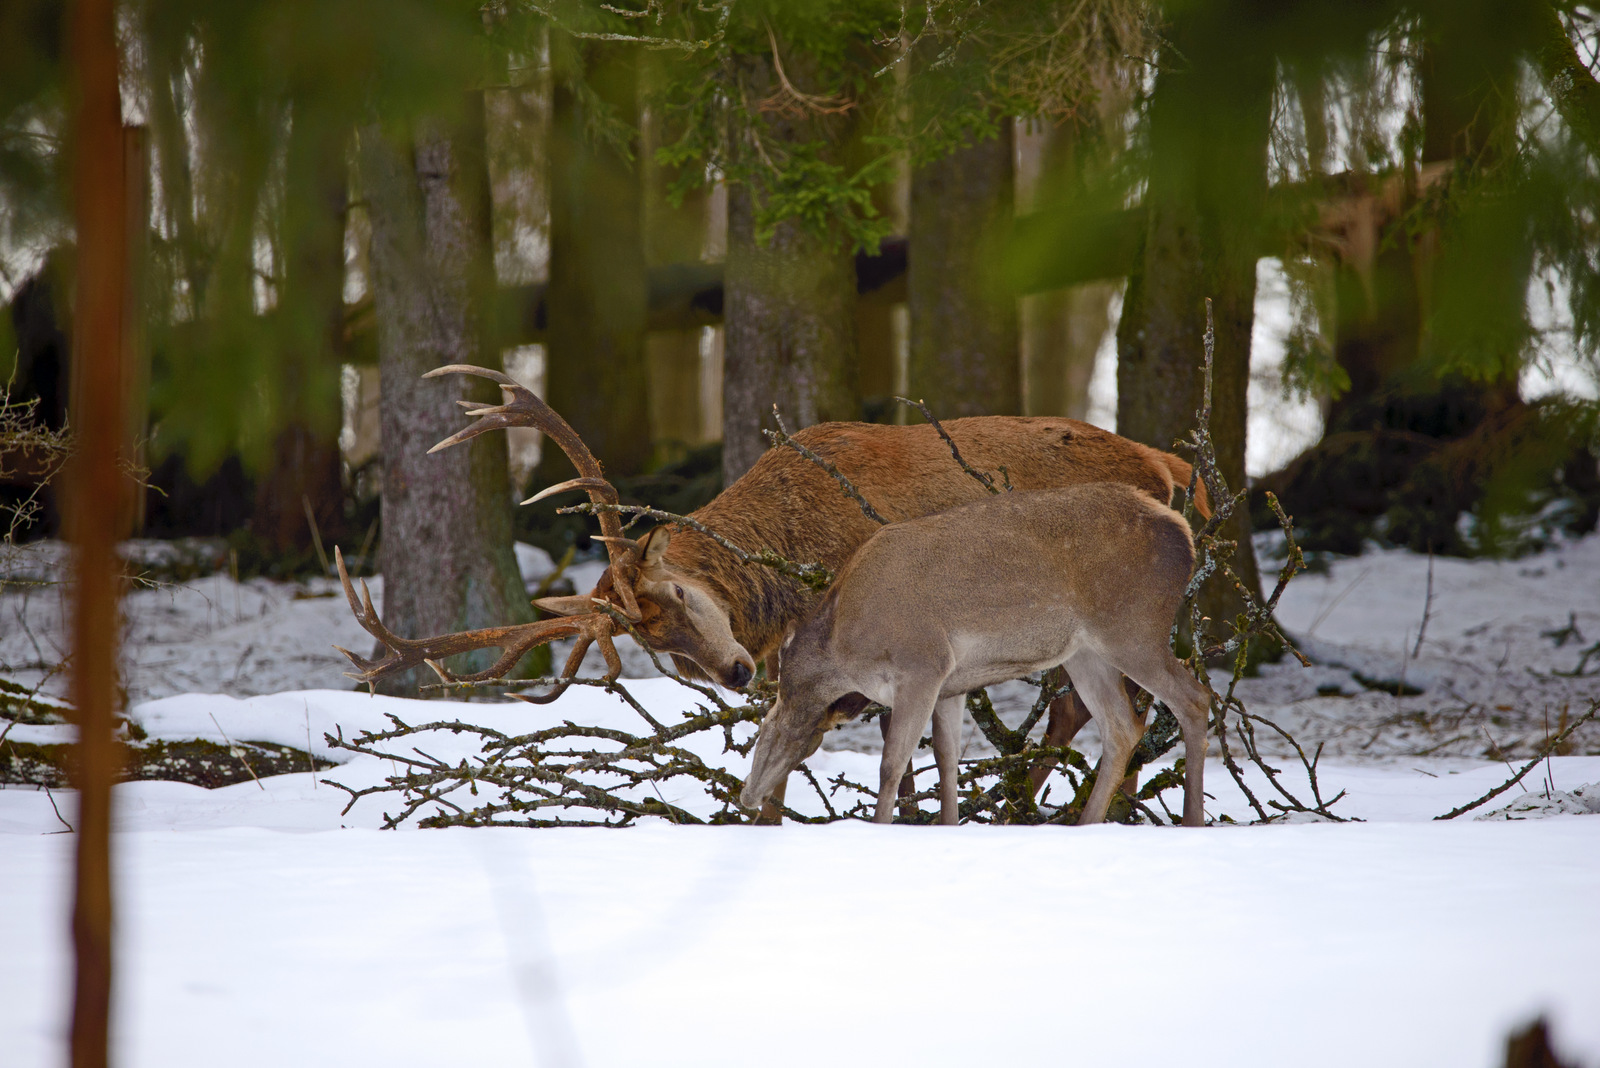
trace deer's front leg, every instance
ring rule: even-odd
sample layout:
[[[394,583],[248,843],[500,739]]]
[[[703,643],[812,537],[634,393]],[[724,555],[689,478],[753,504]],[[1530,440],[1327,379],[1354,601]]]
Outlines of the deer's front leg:
[[[880,767],[880,785],[874,819],[876,823],[891,823],[899,785],[924,730],[933,714],[938,694],[937,685],[897,686],[889,728],[885,736],[883,757]]]
[[[939,775],[940,821],[942,825],[955,826],[959,821],[958,767],[964,711],[965,694],[938,700],[933,713],[933,745]]]

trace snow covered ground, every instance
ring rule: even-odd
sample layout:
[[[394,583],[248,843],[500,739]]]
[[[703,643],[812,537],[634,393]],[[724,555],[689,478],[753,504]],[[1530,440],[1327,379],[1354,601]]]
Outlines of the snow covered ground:
[[[120,964],[116,1037],[122,1065],[449,1064],[986,1064],[1010,1058],[1246,1065],[1495,1065],[1507,1031],[1544,1012],[1565,1055],[1600,1065],[1600,818],[1430,821],[1508,777],[1475,731],[1512,753],[1541,741],[1543,713],[1594,698],[1600,678],[1563,678],[1600,634],[1600,537],[1518,562],[1435,561],[1428,628],[1413,658],[1426,599],[1427,559],[1396,551],[1373,551],[1292,584],[1279,615],[1321,661],[1313,670],[1278,664],[1244,685],[1247,703],[1327,747],[1322,792],[1350,791],[1336,810],[1369,823],[1205,829],[796,826],[757,828],[643,826],[623,831],[375,831],[393,798],[360,801],[300,773],[212,790],[163,781],[119,786]],[[384,711],[525,730],[564,719],[639,730],[636,713],[597,690],[572,691],[553,706],[401,702],[348,691],[330,644],[367,644],[329,583],[295,587],[214,577],[131,596],[127,631],[134,718],[154,737],[275,741],[333,758],[321,735],[385,727]],[[66,1000],[70,795],[8,787],[0,800],[0,1063],[26,1068],[61,1062]],[[1600,738],[1592,733],[1487,807],[1576,811],[1600,780]],[[46,664],[62,647],[54,593],[0,596],[0,660]],[[872,730],[837,736],[811,763],[818,774],[873,778]],[[693,695],[669,680],[642,678],[628,685],[658,717],[675,718]],[[1238,789],[1214,759],[1206,768],[1210,815],[1250,816]],[[393,769],[361,756],[319,776],[360,789]],[[421,747],[447,760],[473,754],[461,738],[436,733]],[[68,727],[16,725],[16,741],[59,741]],[[1367,684],[1400,676],[1423,693],[1397,698]],[[742,773],[745,759],[709,743],[702,756]],[[665,800],[710,814],[689,789]],[[818,812],[821,800],[794,789],[795,807]],[[1563,644],[1546,635],[1570,623],[1579,633]]]

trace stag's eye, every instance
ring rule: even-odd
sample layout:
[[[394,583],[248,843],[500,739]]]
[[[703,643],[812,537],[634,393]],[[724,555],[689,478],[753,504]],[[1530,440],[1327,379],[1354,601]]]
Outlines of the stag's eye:
[[[675,584],[673,588],[676,596],[681,602],[684,598],[684,593],[681,585],[677,585]]]

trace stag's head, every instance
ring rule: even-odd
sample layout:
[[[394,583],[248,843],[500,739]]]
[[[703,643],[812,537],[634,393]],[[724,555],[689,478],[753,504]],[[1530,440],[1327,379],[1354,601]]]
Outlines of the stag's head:
[[[826,733],[843,721],[856,717],[870,702],[838,671],[837,660],[829,654],[832,598],[809,620],[786,638],[782,646],[778,699],[763,719],[749,772],[740,796],[740,804],[747,809],[759,809],[798,765],[818,749]]]
[[[593,611],[595,599],[617,604],[617,587],[626,585],[638,605],[639,617],[632,631],[656,652],[672,655],[679,669],[690,675],[709,678],[733,690],[744,686],[755,673],[752,655],[734,638],[727,606],[704,580],[664,559],[672,537],[669,527],[657,527],[636,543],[629,543],[629,550],[621,568],[614,562],[587,596],[543,598],[534,603],[543,611],[565,617]]]
[[[578,642],[563,669],[561,686],[541,697],[527,699],[542,703],[556,699],[575,675],[590,644],[599,644],[613,679],[622,668],[612,641],[617,633],[630,630],[655,649],[694,663],[730,689],[745,685],[754,673],[752,657],[732,636],[727,609],[701,584],[674,573],[662,559],[671,535],[661,528],[637,543],[623,536],[617,511],[618,496],[599,463],[570,425],[533,393],[501,372],[467,365],[451,365],[428,372],[425,378],[464,372],[493,380],[505,395],[502,405],[460,401],[475,422],[433,447],[433,453],[497,428],[534,426],[571,459],[580,476],[549,488],[524,503],[571,490],[584,489],[595,506],[602,533],[594,538],[606,546],[610,563],[599,584],[586,596],[542,599],[537,606],[558,617],[521,625],[485,629],[416,640],[399,638],[383,626],[364,586],[359,600],[340,557],[339,572],[356,619],[389,650],[376,661],[342,650],[358,670],[348,675],[367,683],[426,663],[447,682],[485,682],[505,676],[528,651],[559,637],[575,637]],[[454,675],[441,665],[443,657],[488,646],[502,649],[502,657],[489,669],[469,675]]]

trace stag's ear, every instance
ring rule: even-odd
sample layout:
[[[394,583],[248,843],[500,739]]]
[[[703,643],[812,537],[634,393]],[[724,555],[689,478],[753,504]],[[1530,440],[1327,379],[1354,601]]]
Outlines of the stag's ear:
[[[557,596],[538,598],[532,602],[533,606],[546,613],[557,616],[577,616],[595,611],[595,607],[589,595],[576,595],[574,596]]]
[[[640,542],[642,550],[642,566],[649,569],[659,564],[670,543],[671,535],[670,527],[663,525],[653,528]]]

